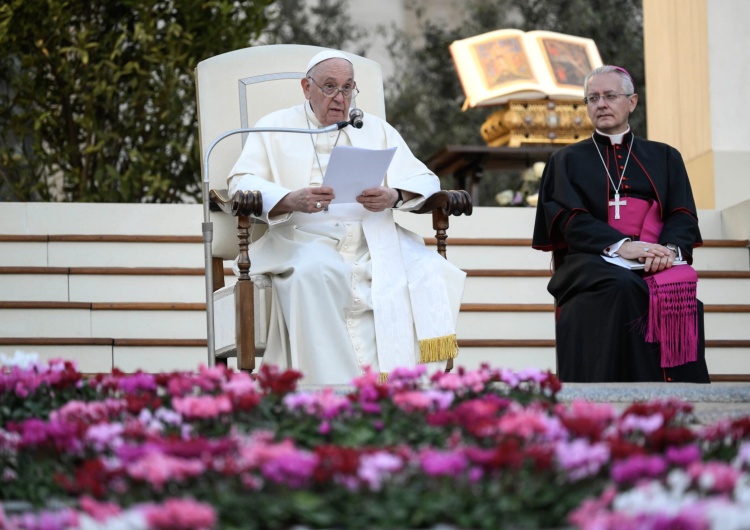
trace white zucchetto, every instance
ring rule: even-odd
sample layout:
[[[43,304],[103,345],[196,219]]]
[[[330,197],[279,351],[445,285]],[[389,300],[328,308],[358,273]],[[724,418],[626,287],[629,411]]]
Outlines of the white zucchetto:
[[[329,50],[324,50],[318,53],[312,57],[307,66],[306,73],[308,73],[313,67],[322,62],[329,59],[338,58],[343,59],[351,63],[351,61],[345,54],[341,52],[336,50],[328,49]]]

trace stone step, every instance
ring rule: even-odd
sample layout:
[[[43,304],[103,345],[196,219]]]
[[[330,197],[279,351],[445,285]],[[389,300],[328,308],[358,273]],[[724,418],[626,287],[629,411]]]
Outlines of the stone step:
[[[75,302],[0,302],[0,337],[58,337],[75,338],[112,337],[128,339],[206,339],[205,303],[97,303]],[[513,304],[463,304],[458,320],[457,333],[461,339],[478,340],[524,340],[528,339],[555,340],[553,305]],[[750,340],[750,305],[707,305],[705,309],[706,339],[711,340]]]
[[[41,267],[157,267],[167,263],[177,264],[181,267],[204,267],[203,240],[198,236],[114,235],[80,235],[0,235],[0,267],[34,266]],[[551,254],[531,249],[531,239],[487,238],[449,238],[448,257],[452,263],[461,268],[514,269],[550,269]],[[696,249],[694,266],[698,270],[719,270],[750,271],[750,251],[746,241],[722,240],[710,240],[702,247]],[[429,246],[434,246],[435,238],[428,237],[425,242]]]
[[[111,268],[83,267],[78,268],[56,267],[0,267],[0,301],[66,301],[89,302],[167,302],[184,303],[205,301],[205,282],[203,268]],[[545,270],[484,270],[470,269],[468,275],[463,300],[472,303],[542,304],[554,302],[545,289],[551,273]],[[699,271],[698,296],[706,304],[742,304],[747,302],[750,291],[750,271]],[[228,285],[236,280],[227,269],[225,279]]]
[[[671,399],[689,402],[694,406],[693,413],[699,423],[709,425],[727,418],[737,418],[750,415],[750,383],[741,383],[715,382],[710,385],[701,385],[682,383],[669,384],[653,383],[565,383],[557,398],[567,403],[578,400],[600,403],[610,403],[619,413],[635,402],[665,400]]]

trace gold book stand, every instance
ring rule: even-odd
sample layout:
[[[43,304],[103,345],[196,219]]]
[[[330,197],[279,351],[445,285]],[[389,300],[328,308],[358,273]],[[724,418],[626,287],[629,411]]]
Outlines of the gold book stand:
[[[594,128],[587,114],[585,105],[582,101],[562,100],[558,101],[546,99],[542,100],[524,100],[510,101],[491,114],[481,127],[481,135],[489,147],[503,146],[518,147],[522,145],[557,144],[568,144],[577,142],[591,134]]]

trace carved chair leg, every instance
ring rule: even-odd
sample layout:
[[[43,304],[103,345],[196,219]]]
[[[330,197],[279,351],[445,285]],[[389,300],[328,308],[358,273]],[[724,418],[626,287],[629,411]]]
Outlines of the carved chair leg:
[[[255,368],[254,306],[253,285],[249,275],[250,265],[251,265],[248,252],[249,242],[249,228],[251,224],[251,217],[243,215],[237,215],[238,227],[239,251],[238,266],[240,274],[235,289],[235,332],[237,351],[237,359],[238,369],[252,372]]]

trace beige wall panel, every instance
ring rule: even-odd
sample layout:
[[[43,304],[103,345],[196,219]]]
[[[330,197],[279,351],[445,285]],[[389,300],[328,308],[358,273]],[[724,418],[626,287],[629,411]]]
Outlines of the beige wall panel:
[[[694,198],[699,209],[711,209],[715,208],[715,185],[713,176],[714,174],[714,153],[711,151],[700,156],[695,157],[690,160],[685,160],[687,172],[690,177]]]
[[[713,164],[706,164],[707,157],[711,155],[711,124],[709,84],[707,20],[706,0],[644,0],[644,45],[646,84],[648,93],[647,110],[649,138],[671,144],[680,151],[689,167],[689,173],[699,208],[713,208],[715,203],[714,191],[715,187]]]

